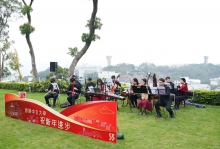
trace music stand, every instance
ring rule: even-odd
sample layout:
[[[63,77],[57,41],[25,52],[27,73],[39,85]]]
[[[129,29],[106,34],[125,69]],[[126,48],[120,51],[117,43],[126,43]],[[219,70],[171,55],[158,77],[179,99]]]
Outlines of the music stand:
[[[134,93],[147,93],[147,89],[146,86],[132,86],[132,89]]]

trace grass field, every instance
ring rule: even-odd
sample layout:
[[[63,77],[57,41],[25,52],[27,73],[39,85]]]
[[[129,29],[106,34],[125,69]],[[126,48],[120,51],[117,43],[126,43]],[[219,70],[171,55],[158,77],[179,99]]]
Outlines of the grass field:
[[[220,149],[220,107],[206,105],[206,108],[202,109],[190,107],[181,107],[181,110],[177,111],[177,116],[173,119],[167,118],[166,120],[162,118],[156,120],[155,117],[155,109],[152,115],[148,114],[147,116],[139,116],[137,110],[133,108],[133,113],[128,113],[130,107],[120,107],[122,103],[119,100],[118,123],[120,133],[124,134],[125,138],[124,140],[118,140],[117,144],[113,144],[73,134],[73,133],[63,131],[47,127],[5,117],[4,94],[7,93],[19,93],[16,91],[4,90],[0,90],[0,149],[31,149],[49,149],[47,148],[56,149],[99,149],[134,149],[138,148],[143,149],[169,149],[173,148],[182,149]],[[27,98],[35,99],[44,102],[44,93],[27,93]],[[60,99],[61,103],[66,102],[66,94],[61,94]],[[59,111],[64,110],[57,107],[55,110]]]

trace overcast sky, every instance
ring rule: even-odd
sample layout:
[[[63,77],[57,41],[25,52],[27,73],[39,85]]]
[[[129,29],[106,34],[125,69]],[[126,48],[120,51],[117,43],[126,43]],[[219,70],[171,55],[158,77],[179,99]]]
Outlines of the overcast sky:
[[[203,56],[209,56],[209,63],[220,64],[220,59],[217,53],[220,49],[220,0],[99,0],[97,16],[101,18],[103,25],[101,30],[95,31],[102,39],[92,43],[89,49],[80,61],[79,65],[85,63],[93,65],[106,66],[107,64],[106,55],[112,55],[112,65],[120,63],[129,63],[137,65],[147,61],[159,65],[185,64],[196,63],[203,63]],[[77,46],[80,50],[84,45],[81,41],[81,36],[83,32],[88,33],[88,29],[84,26],[90,18],[93,6],[92,1],[88,0],[35,0],[33,4],[32,20],[32,24],[35,28],[35,32],[31,35],[31,39],[34,49],[38,71],[42,71],[49,67],[50,61],[57,61],[60,66],[69,68],[72,58],[67,53],[69,47]],[[23,75],[29,75],[31,68],[31,61],[28,46],[24,36],[20,35],[19,26],[28,21],[25,17],[17,22],[10,22],[10,37],[16,42],[14,45],[18,52],[23,66],[22,71]]]

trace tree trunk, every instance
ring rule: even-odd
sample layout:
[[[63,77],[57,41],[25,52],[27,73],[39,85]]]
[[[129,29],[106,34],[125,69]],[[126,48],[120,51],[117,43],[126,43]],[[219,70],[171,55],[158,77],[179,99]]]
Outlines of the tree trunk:
[[[74,71],[76,66],[78,62],[87,51],[91,44],[91,41],[87,42],[86,42],[84,46],[80,52],[75,56],[69,68],[68,75],[70,78],[74,73]],[[94,24],[96,16],[96,15],[98,8],[98,0],[93,0],[93,11],[90,19],[89,34],[93,34],[95,33]]]
[[[29,52],[31,57],[32,70],[34,78],[35,81],[39,81],[39,78],[36,66],[35,57],[34,51],[32,45],[31,41],[30,40],[30,35],[26,35],[26,40],[30,50]]]
[[[2,58],[0,72],[0,83],[2,79],[2,75],[4,67],[5,55],[2,55]]]
[[[1,58],[2,55],[2,50],[0,46],[0,82],[1,82],[3,70],[2,63],[1,65],[2,59],[1,60],[2,56]]]

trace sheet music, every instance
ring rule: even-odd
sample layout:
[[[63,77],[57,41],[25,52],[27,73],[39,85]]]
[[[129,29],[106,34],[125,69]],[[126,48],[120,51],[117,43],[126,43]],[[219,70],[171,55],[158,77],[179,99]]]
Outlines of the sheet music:
[[[151,87],[151,90],[152,94],[161,95],[166,95],[166,91],[164,86],[159,87],[161,86],[157,87]]]

